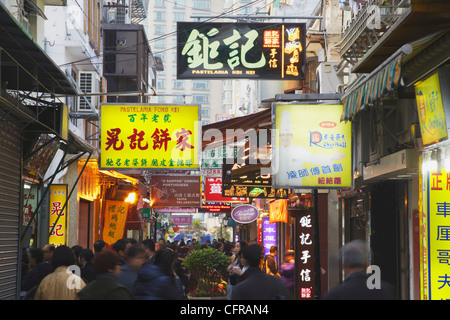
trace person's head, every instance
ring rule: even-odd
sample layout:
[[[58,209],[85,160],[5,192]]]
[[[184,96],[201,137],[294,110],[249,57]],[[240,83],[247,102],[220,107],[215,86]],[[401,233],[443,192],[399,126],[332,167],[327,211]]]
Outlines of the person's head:
[[[366,266],[367,251],[365,242],[361,240],[354,240],[344,245],[340,250],[340,257],[345,273],[348,274],[354,271],[364,269]]]
[[[94,244],[93,246],[94,248],[94,252],[97,253],[102,252],[100,251],[106,250],[106,245],[105,241],[101,240],[97,240]]]
[[[43,261],[43,250],[39,248],[31,248],[29,252],[29,261],[30,267],[34,267],[35,266]]]
[[[278,250],[277,246],[274,246],[274,245],[270,247],[270,253],[272,256],[276,256],[278,252]]]
[[[125,252],[127,248],[127,243],[128,243],[126,239],[119,239],[113,244],[112,248],[119,256],[123,258],[125,256]]]
[[[155,242],[151,239],[144,239],[141,244],[142,246],[146,252],[148,258],[150,258],[155,252]]]
[[[92,250],[90,249],[84,249],[80,252],[79,257],[79,265],[82,266],[91,263],[94,257],[94,254]]]
[[[101,252],[96,255],[93,261],[93,267],[94,271],[98,274],[108,273],[112,273],[118,275],[120,272],[120,267],[119,263],[120,257],[115,251],[111,250],[106,250]]]
[[[188,255],[189,251],[189,248],[185,246],[181,246],[183,247],[180,247],[178,251],[180,253],[178,254],[184,255]]]
[[[43,260],[49,262],[51,262],[53,254],[55,250],[55,246],[50,244],[45,244],[43,248]]]
[[[248,246],[247,242],[241,240],[236,242],[234,247],[233,250],[236,255],[239,254],[240,251],[244,248]]]
[[[130,265],[139,270],[148,258],[146,251],[143,247],[137,245],[133,245],[129,247],[128,247],[126,251],[126,263]]]
[[[74,265],[74,256],[72,251],[68,246],[62,245],[55,248],[52,258],[52,264],[55,269],[61,266],[70,267],[68,266]]]
[[[241,262],[243,266],[258,267],[259,267],[260,262],[262,257],[261,248],[259,245],[255,244],[251,244],[242,249],[241,250]]]
[[[172,249],[168,248],[164,248],[157,251],[156,250],[154,264],[160,267],[162,271],[168,275],[168,276],[173,277],[174,277],[174,271],[173,267],[174,263],[176,257]]]
[[[73,245],[71,249],[74,255],[74,259],[76,263],[77,263],[79,259],[79,256],[80,252],[84,249],[79,245]]]

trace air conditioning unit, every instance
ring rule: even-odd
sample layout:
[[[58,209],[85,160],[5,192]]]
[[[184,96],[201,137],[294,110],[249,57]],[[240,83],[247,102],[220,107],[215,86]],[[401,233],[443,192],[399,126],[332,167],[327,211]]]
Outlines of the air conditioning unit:
[[[100,77],[96,72],[82,71],[78,72],[78,77],[77,81],[81,92],[86,94],[93,93],[100,93]],[[92,112],[92,107],[98,110],[99,104],[100,96],[81,96],[78,100],[78,112]]]
[[[338,87],[341,83],[341,79],[336,73],[336,68],[337,62],[323,62],[319,64],[316,70],[317,86],[317,93],[338,93]]]

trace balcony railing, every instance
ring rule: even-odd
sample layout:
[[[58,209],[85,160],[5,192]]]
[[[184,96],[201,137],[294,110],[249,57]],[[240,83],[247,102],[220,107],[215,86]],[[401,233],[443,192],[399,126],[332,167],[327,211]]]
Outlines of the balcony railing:
[[[353,65],[359,61],[382,37],[398,20],[402,15],[411,5],[410,0],[367,0],[363,3],[358,4],[359,8],[356,14],[352,14],[352,19],[345,28],[342,35],[342,39],[340,43],[340,51],[341,57]]]

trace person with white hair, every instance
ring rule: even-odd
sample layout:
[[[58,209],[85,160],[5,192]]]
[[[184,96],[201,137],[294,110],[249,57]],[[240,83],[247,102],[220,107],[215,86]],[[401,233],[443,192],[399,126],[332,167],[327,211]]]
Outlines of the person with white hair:
[[[369,277],[367,273],[367,246],[365,242],[361,240],[353,240],[342,247],[339,253],[340,258],[344,272],[345,277],[344,281],[332,289],[324,296],[324,300],[396,300],[396,294],[394,286],[384,281],[379,280],[379,286],[375,286],[371,285]]]

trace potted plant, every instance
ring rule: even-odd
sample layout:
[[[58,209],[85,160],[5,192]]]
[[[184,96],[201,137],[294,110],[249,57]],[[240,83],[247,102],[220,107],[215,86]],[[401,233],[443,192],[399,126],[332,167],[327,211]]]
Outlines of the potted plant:
[[[188,297],[190,299],[209,299],[216,298],[226,299],[226,282],[222,280],[226,278],[226,270],[230,262],[229,258],[222,252],[213,248],[206,248],[198,250],[194,250],[184,259],[183,264],[192,275],[198,279],[198,287],[191,291]]]

